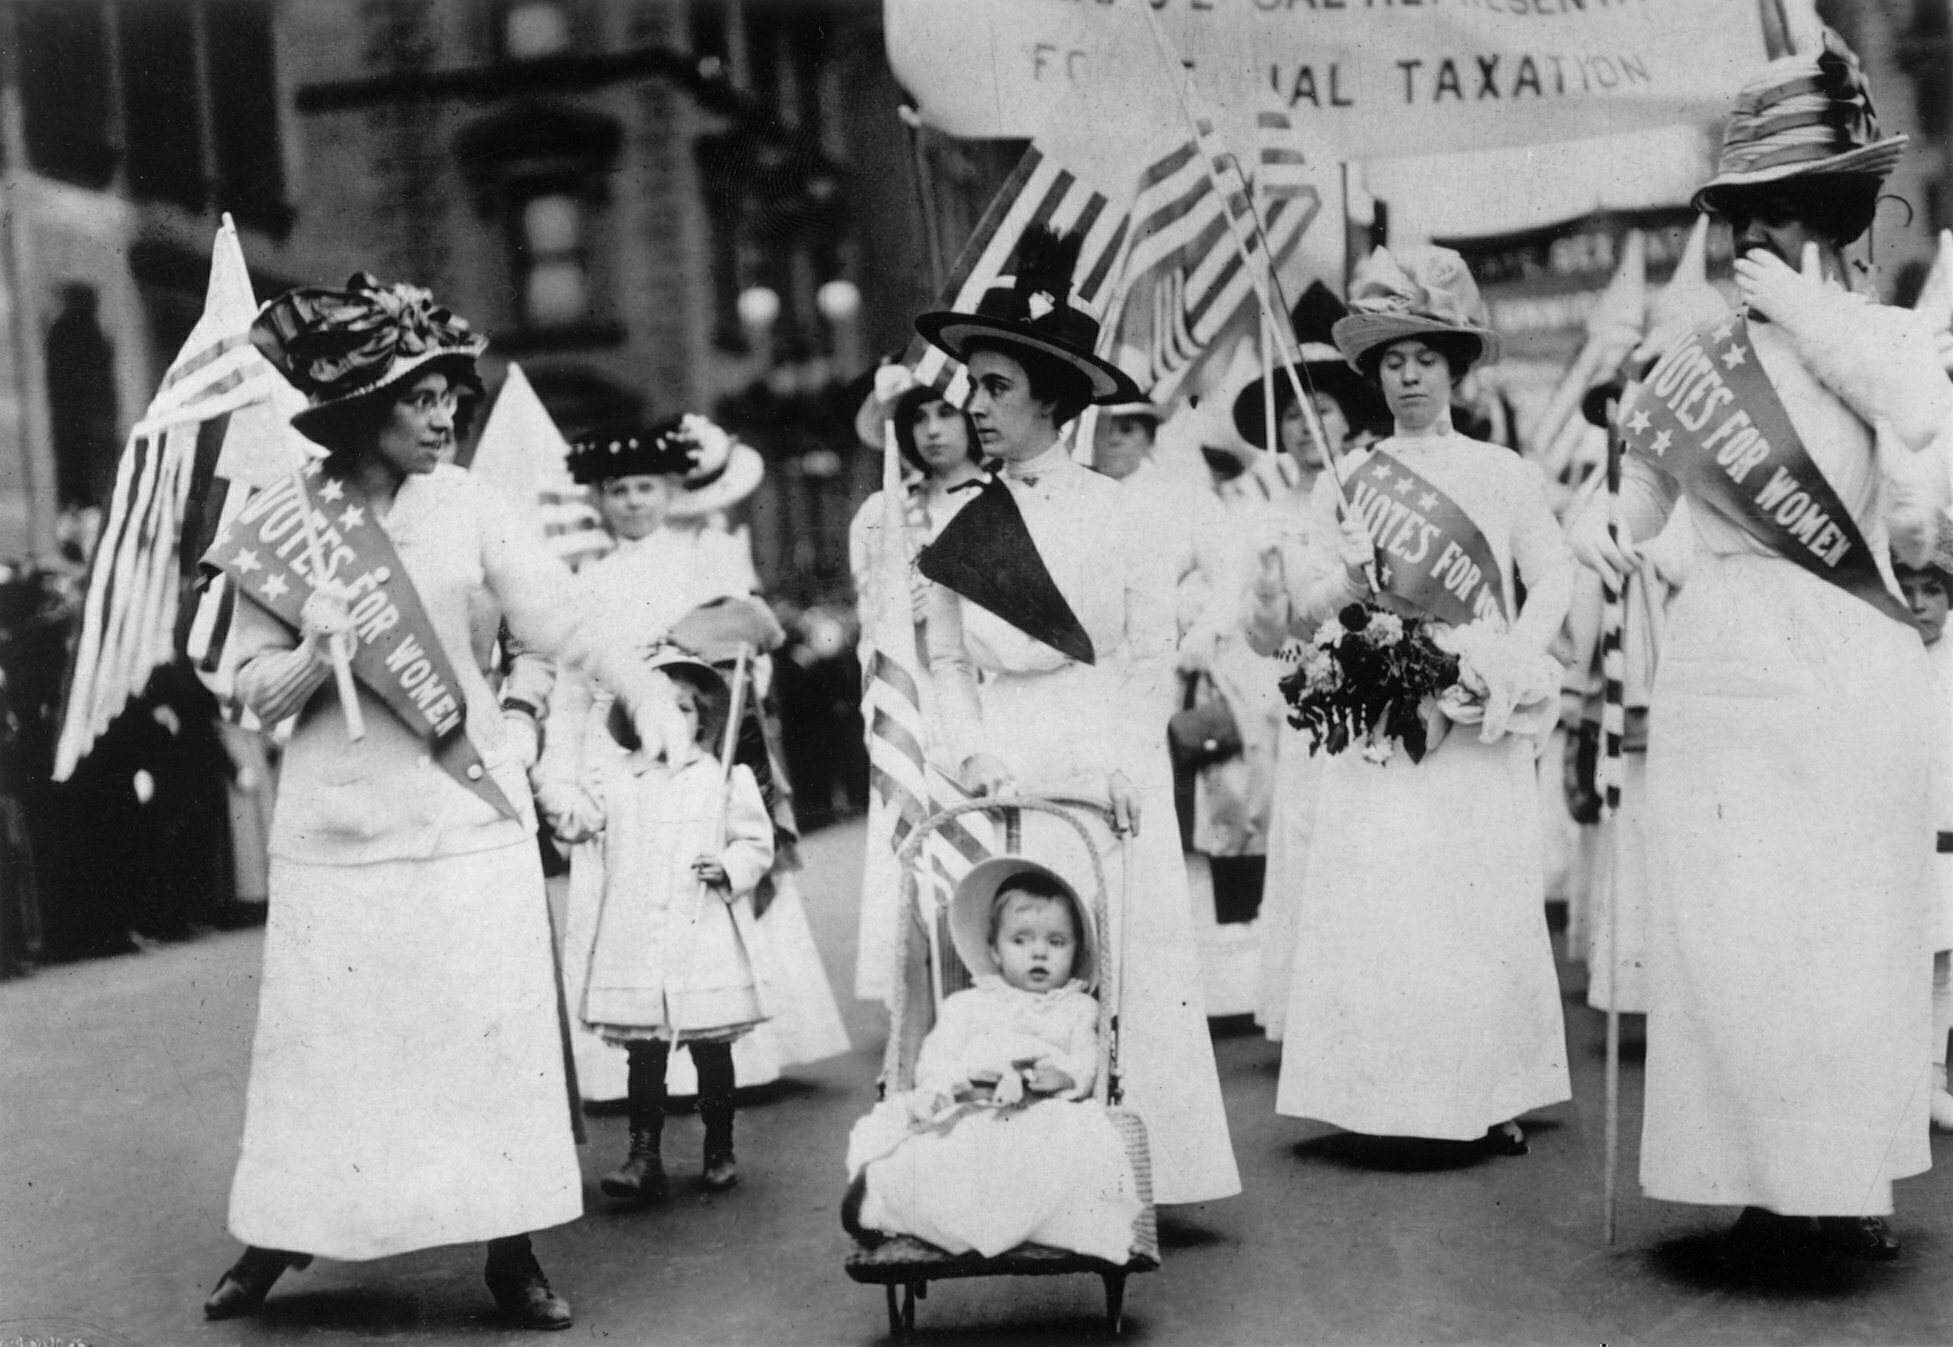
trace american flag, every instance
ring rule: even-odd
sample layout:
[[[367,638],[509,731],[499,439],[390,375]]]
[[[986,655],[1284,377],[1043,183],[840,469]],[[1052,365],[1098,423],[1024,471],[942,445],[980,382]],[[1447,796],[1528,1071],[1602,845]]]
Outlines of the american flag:
[[[236,231],[227,215],[215,239],[205,309],[124,447],[90,570],[54,768],[54,779],[64,781],[157,667],[171,660],[177,648],[184,558],[196,559],[221,523],[240,506],[249,486],[273,479],[304,459],[286,422],[296,394],[252,346],[248,333],[257,309]],[[221,591],[200,604],[189,634],[207,649],[220,641],[229,606]]]
[[[1256,176],[1251,182],[1235,156],[1220,139],[1211,115],[1195,115],[1195,134],[1162,156],[1142,172],[1132,207],[1134,241],[1121,284],[1121,297],[1145,293],[1147,302],[1119,304],[1122,322],[1107,327],[1107,340],[1143,353],[1144,369],[1127,369],[1157,404],[1170,401],[1218,334],[1246,305],[1302,237],[1320,209],[1320,200],[1287,112],[1271,109],[1257,114]],[[1258,215],[1253,203],[1257,197],[1264,203]]]
[[[1128,214],[1058,161],[1046,148],[1034,141],[992,200],[961,253],[939,297],[939,308],[972,311],[987,289],[1002,282],[1025,229],[1044,224],[1062,233],[1079,232],[1083,239],[1070,302],[1092,313],[1101,312],[1128,229]],[[919,337],[912,341],[903,359],[921,383],[947,387],[950,400],[960,405],[967,391],[967,378],[958,362]]]

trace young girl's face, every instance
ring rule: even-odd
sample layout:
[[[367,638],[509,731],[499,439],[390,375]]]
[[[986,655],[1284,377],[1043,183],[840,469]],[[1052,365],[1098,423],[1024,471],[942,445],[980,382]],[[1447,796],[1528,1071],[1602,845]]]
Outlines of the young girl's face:
[[[1901,591],[1917,622],[1926,645],[1932,646],[1941,639],[1949,615],[1949,596],[1945,582],[1936,574],[1929,572],[1905,572],[1900,579]]]
[[[691,742],[698,743],[701,723],[701,712],[699,702],[699,694],[695,688],[677,680],[673,680],[676,703],[680,714],[684,719]]]
[[[1072,906],[1063,900],[1006,891],[999,899],[1003,906],[992,948],[1005,983],[1017,989],[1041,992],[1061,987],[1070,979],[1079,941]]]

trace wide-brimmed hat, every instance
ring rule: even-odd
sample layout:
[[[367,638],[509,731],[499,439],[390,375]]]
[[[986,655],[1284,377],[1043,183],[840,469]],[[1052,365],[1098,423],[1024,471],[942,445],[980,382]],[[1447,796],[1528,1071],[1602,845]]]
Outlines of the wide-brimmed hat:
[[[1348,314],[1347,307],[1322,280],[1313,281],[1292,309],[1290,319],[1297,341],[1304,387],[1336,399],[1353,430],[1369,425],[1388,425],[1389,412],[1377,390],[1350,368],[1333,342],[1333,325]],[[1244,440],[1264,450],[1278,443],[1265,424],[1266,408],[1263,379],[1256,378],[1243,387],[1232,402],[1233,425]],[[1294,391],[1285,370],[1274,370],[1274,399],[1277,424],[1294,400]]]
[[[918,409],[931,402],[949,402],[946,391],[937,385],[917,382],[907,368],[898,364],[885,366],[878,372],[875,386],[868,392],[856,415],[855,430],[859,442],[877,452],[883,449],[885,429],[892,421],[895,430],[897,447],[902,461],[917,471],[926,473],[930,470],[915,444],[914,419]],[[982,462],[982,448],[962,408],[956,408],[964,417],[969,440],[966,451],[971,462]]]
[[[1088,989],[1096,985],[1099,974],[1096,928],[1092,913],[1075,889],[1052,869],[1020,856],[997,856],[978,863],[958,882],[949,906],[950,937],[958,955],[972,974],[995,974],[1000,971],[988,938],[990,911],[997,893],[1012,881],[1031,874],[1052,882],[1072,905],[1081,939],[1070,977],[1082,981]]]
[[[647,425],[631,423],[604,428],[573,442],[567,461],[573,481],[593,485],[624,476],[647,475],[677,477],[679,481],[666,513],[673,518],[697,517],[727,508],[750,495],[764,477],[764,464],[758,452],[740,443],[703,415],[687,414]]]
[[[455,382],[481,392],[474,364],[488,343],[423,288],[402,283],[384,284],[366,272],[354,273],[344,289],[300,286],[264,304],[250,329],[253,346],[312,404],[292,417],[292,425],[308,438],[332,446],[349,410],[437,363]]]
[[[913,324],[921,336],[965,364],[972,342],[986,341],[1035,351],[1070,366],[1086,380],[1092,404],[1141,402],[1146,395],[1121,368],[1095,354],[1100,332],[1098,321],[1068,302],[1082,239],[1077,235],[1060,236],[1045,227],[1027,228],[1017,248],[1012,282],[987,289],[973,312],[937,311],[920,315]]]
[[[1357,266],[1350,290],[1349,315],[1335,322],[1332,331],[1334,343],[1350,366],[1361,372],[1364,354],[1400,340],[1442,335],[1470,338],[1478,349],[1473,363],[1496,361],[1500,350],[1499,336],[1490,329],[1487,308],[1463,258],[1454,250],[1433,245],[1415,245],[1395,251],[1380,246]]]
[[[1837,34],[1826,27],[1820,52],[1782,57],[1768,64],[1741,87],[1725,131],[1715,177],[1693,195],[1696,210],[1718,212],[1718,200],[1735,191],[1800,178],[1861,176],[1881,181],[1898,162],[1908,136],[1882,136],[1858,60]]]

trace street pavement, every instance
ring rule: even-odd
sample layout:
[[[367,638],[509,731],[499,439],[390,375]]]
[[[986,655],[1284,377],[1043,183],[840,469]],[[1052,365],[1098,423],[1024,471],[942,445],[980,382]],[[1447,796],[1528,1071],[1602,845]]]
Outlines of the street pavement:
[[[594,1187],[625,1149],[623,1118],[595,1117],[583,1159],[589,1211],[581,1221],[537,1236],[543,1266],[576,1308],[576,1327],[561,1335],[507,1334],[491,1321],[477,1247],[446,1248],[364,1264],[322,1263],[283,1279],[256,1319],[205,1324],[199,1303],[237,1251],[223,1224],[239,1129],[262,938],[245,930],[109,960],[50,968],[0,989],[0,1347],[16,1342],[118,1344],[407,1343],[868,1344],[886,1337],[882,1294],[843,1275],[848,1243],[836,1221],[847,1127],[872,1103],[884,1026],[878,1008],[846,1002],[854,1049],[746,1102],[738,1120],[742,1185],[725,1196],[696,1191],[697,1120],[675,1119],[665,1140],[677,1191],[663,1208],[617,1213]],[[1530,1156],[1495,1160],[1465,1148],[1368,1141],[1273,1114],[1279,1050],[1253,1033],[1219,1025],[1216,1049],[1246,1191],[1241,1198],[1163,1213],[1164,1268],[1129,1285],[1126,1339],[1134,1344],[1564,1344],[1945,1343],[1953,1340],[1953,1137],[1935,1137],[1936,1170],[1900,1186],[1901,1262],[1882,1266],[1822,1261],[1763,1275],[1729,1262],[1718,1238],[1736,1212],[1646,1202],[1634,1189],[1641,1069],[1632,1051],[1623,1074],[1623,1195],[1617,1244],[1601,1241],[1602,1018],[1577,1002],[1578,969],[1565,970],[1575,1101],[1529,1117]],[[1075,1343],[1100,1333],[1101,1287],[1093,1277],[935,1283],[917,1310],[925,1343]],[[850,990],[861,829],[853,825],[810,838],[805,889],[818,940],[837,991]]]

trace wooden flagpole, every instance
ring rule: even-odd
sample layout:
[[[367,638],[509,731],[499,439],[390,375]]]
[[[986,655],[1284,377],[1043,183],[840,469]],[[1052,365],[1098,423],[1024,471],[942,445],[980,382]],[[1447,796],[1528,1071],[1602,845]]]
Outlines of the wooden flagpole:
[[[1625,685],[1624,635],[1627,591],[1633,577],[1626,576],[1619,587],[1603,580],[1602,662],[1603,688],[1601,753],[1597,765],[1597,783],[1601,788],[1604,817],[1610,825],[1608,844],[1614,852],[1606,915],[1608,936],[1606,1037],[1604,1091],[1603,1237],[1610,1247],[1616,1241],[1620,1136],[1620,860],[1623,832],[1619,816],[1624,775]],[[1621,440],[1617,429],[1609,425],[1605,487],[1609,535],[1618,544],[1620,536],[1619,523]]]

